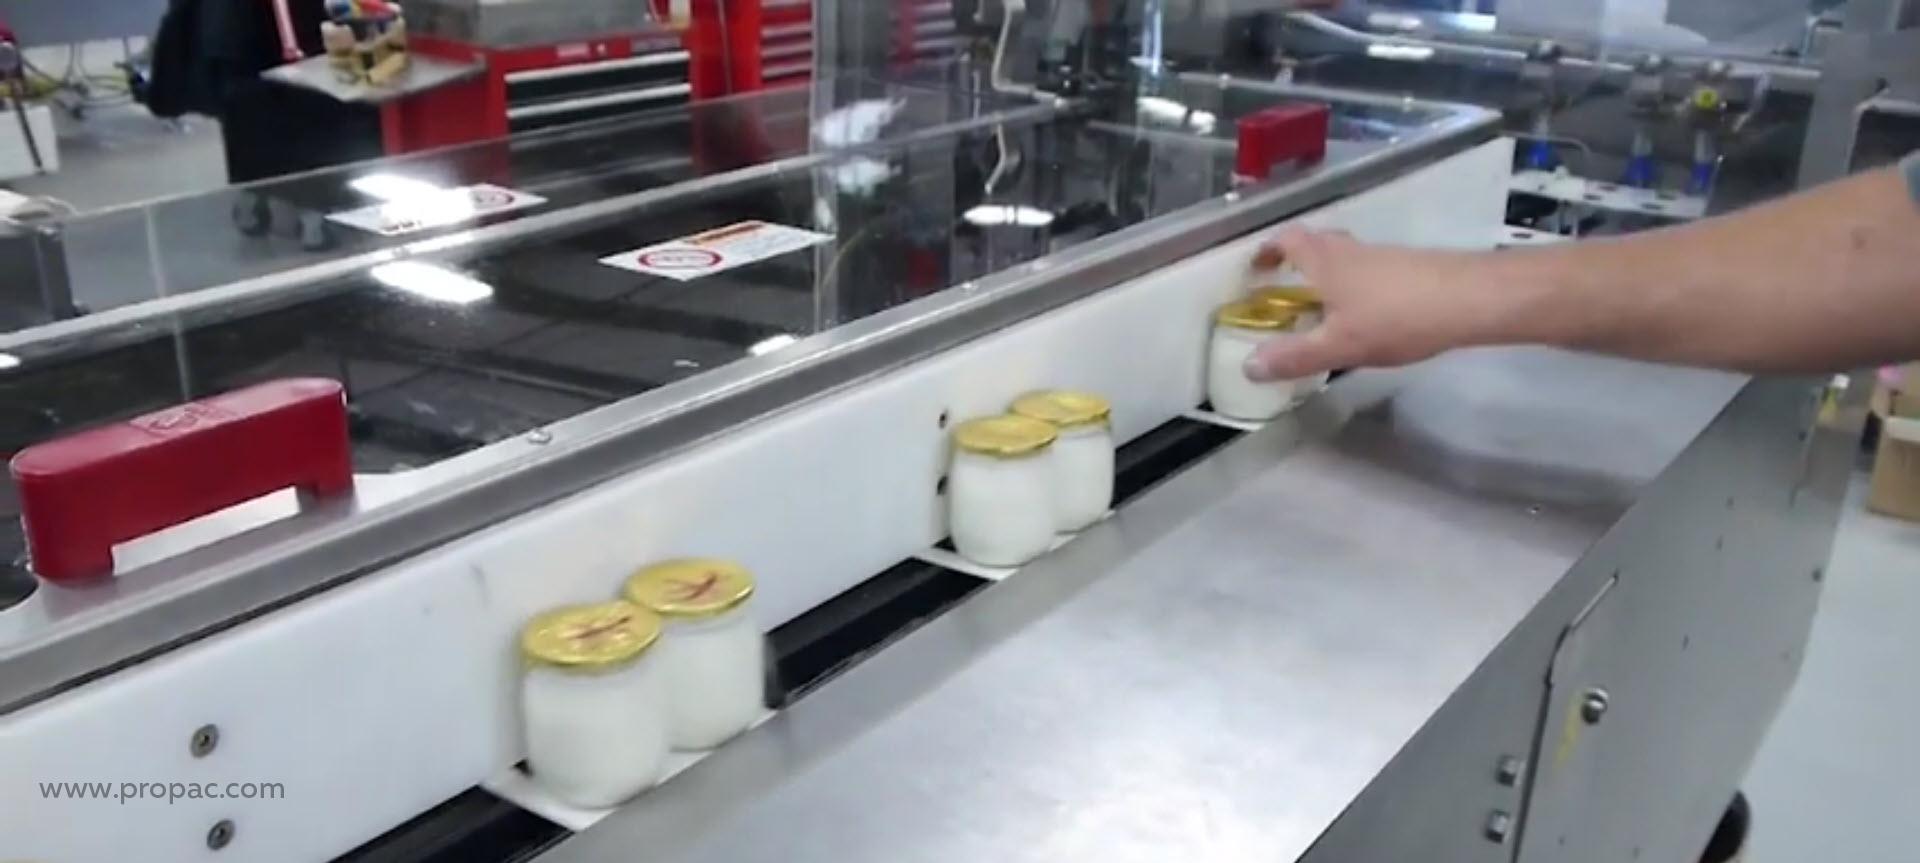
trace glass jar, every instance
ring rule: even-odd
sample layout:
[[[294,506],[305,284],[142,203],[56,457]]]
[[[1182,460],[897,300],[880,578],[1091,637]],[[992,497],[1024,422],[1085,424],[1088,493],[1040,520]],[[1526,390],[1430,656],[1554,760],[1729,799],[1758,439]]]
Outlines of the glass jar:
[[[1303,379],[1256,383],[1245,375],[1245,364],[1261,344],[1278,335],[1306,330],[1299,309],[1251,299],[1226,304],[1216,312],[1210,347],[1207,382],[1207,393],[1214,412],[1234,419],[1264,421],[1279,416],[1296,403],[1326,385],[1326,374]]]
[[[1064,533],[1077,532],[1102,518],[1112,505],[1115,476],[1115,447],[1111,429],[1111,405],[1106,399],[1089,393],[1069,391],[1041,391],[1018,397],[1010,408],[1013,415],[1044,421],[1055,428],[1057,436],[1050,455],[1054,466],[1052,487],[1056,530]]]
[[[529,768],[536,783],[560,800],[583,808],[612,807],[653,786],[662,776],[668,751],[667,718],[662,672],[653,648],[661,633],[660,619],[651,612],[625,601],[559,608],[534,617],[521,632],[520,647],[527,666],[521,692]]]
[[[956,551],[969,560],[986,566],[1015,567],[1039,556],[1050,548],[1055,532],[1054,497],[1054,466],[1049,454],[1058,434],[1050,424],[1026,417],[1003,415],[964,421],[953,432],[954,450],[948,476],[949,528]]]
[[[668,693],[669,739],[673,748],[685,750],[712,749],[752,726],[764,711],[766,668],[764,636],[748,609],[756,585],[751,574],[737,563],[713,559],[676,559],[646,567],[626,580],[624,598],[661,616],[665,630],[659,652]]]

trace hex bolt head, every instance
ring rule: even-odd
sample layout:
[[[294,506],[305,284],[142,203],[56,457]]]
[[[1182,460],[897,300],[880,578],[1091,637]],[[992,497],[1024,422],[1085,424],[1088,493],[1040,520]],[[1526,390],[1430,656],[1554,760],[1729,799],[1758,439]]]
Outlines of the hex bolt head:
[[[1484,826],[1483,833],[1484,837],[1490,841],[1501,844],[1505,843],[1512,833],[1513,819],[1511,814],[1502,810],[1494,810],[1489,815]]]
[[[1606,690],[1596,687],[1588,690],[1583,697],[1580,707],[1582,719],[1589,725],[1597,725],[1610,708],[1610,695]]]
[[[1496,766],[1496,780],[1503,786],[1512,787],[1516,786],[1525,769],[1526,763],[1524,759],[1509,755],[1500,758]]]

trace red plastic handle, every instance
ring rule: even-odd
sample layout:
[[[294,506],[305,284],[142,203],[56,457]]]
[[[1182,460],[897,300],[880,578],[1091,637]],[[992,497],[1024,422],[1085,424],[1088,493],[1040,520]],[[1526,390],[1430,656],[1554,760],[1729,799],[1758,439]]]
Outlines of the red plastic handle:
[[[344,395],[341,384],[328,379],[290,379],[265,383],[74,434],[22,450],[10,461],[33,568],[43,578],[58,582],[80,581],[112,575],[112,546],[292,486],[319,497],[350,492],[353,484]]]
[[[1271,107],[1244,117],[1238,123],[1238,147],[1236,155],[1236,174],[1262,180],[1269,178],[1274,164],[1298,161],[1318,161],[1324,157],[1330,133],[1331,111],[1328,105],[1317,103],[1301,103]]]

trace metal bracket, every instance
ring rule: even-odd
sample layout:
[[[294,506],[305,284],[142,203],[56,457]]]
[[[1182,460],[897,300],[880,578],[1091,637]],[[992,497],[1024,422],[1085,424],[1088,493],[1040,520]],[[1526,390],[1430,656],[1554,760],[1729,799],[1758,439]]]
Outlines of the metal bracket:
[[[1516,172],[1511,181],[1510,190],[1607,211],[1636,214],[1680,221],[1690,221],[1705,217],[1709,201],[1703,197],[1653,189],[1645,189],[1592,180],[1567,173],[1528,170]]]

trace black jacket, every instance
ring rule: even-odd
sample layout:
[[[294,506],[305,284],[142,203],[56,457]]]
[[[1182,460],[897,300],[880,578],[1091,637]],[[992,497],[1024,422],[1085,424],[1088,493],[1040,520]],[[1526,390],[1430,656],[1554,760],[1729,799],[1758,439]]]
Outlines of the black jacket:
[[[152,71],[146,104],[155,115],[169,117],[197,113],[218,117],[225,116],[229,107],[265,86],[258,74],[284,62],[271,0],[171,0],[153,44]],[[319,24],[325,19],[322,0],[288,0],[295,32],[303,50],[309,56],[320,52]]]

